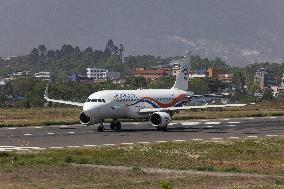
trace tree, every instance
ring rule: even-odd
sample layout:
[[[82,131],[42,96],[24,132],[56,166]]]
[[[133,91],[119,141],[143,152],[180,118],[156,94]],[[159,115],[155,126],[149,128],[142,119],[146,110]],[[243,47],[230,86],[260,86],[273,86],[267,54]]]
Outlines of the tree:
[[[39,54],[38,49],[34,48],[33,48],[30,54],[31,57],[36,60],[39,58]]]
[[[46,55],[47,49],[44,45],[39,45],[38,49],[40,56],[40,57],[44,57]]]
[[[189,83],[189,90],[193,92],[195,93],[193,94],[207,94],[208,92],[208,86],[205,80],[206,79],[200,78],[194,78],[190,80]]]
[[[55,58],[55,54],[54,50],[48,50],[47,53],[47,57],[50,58]]]
[[[73,46],[69,44],[67,46],[66,44],[62,46],[62,50],[60,51],[62,51],[62,55],[65,56],[67,56],[73,53],[74,51],[74,50]]]
[[[106,45],[106,47],[104,51],[105,54],[109,55],[114,54],[115,50],[115,47],[112,39],[109,39]]]
[[[92,47],[89,47],[85,49],[84,52],[84,53],[91,54],[93,53],[93,51]]]
[[[119,53],[119,55],[122,62],[123,60],[123,54],[124,48],[123,44],[120,44]]]

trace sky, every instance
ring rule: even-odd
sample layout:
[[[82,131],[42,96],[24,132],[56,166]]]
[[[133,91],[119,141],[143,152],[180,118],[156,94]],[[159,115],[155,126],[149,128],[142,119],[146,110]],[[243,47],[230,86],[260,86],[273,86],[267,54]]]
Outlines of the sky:
[[[284,0],[278,0],[161,0],[34,0],[0,0],[0,56],[6,56],[28,54],[32,49],[40,44],[44,44],[49,49],[61,48],[63,44],[71,44],[75,46],[79,46],[82,50],[90,46],[94,49],[104,50],[107,40],[112,39],[116,45],[123,44],[125,48],[125,55],[137,55],[150,54],[163,57],[183,55],[184,51],[189,48],[193,50],[193,54],[211,58],[220,57],[230,64],[236,66],[243,66],[251,63],[267,61],[284,63]]]

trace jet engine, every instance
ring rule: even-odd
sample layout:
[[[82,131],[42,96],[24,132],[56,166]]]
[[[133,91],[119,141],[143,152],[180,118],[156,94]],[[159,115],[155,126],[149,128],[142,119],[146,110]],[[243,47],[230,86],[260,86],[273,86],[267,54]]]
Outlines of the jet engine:
[[[92,121],[90,117],[88,116],[83,112],[81,112],[79,116],[79,117],[81,124],[86,125],[91,125],[92,123]]]
[[[171,121],[171,117],[168,113],[164,112],[154,112],[150,117],[150,121],[153,126],[159,128],[163,128],[167,127],[167,126],[170,122]]]

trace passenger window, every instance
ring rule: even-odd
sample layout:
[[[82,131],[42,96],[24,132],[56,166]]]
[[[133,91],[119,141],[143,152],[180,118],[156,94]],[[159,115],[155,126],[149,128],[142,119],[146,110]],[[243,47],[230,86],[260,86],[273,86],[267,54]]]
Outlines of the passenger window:
[[[98,102],[102,102],[102,100],[100,99],[98,99]]]

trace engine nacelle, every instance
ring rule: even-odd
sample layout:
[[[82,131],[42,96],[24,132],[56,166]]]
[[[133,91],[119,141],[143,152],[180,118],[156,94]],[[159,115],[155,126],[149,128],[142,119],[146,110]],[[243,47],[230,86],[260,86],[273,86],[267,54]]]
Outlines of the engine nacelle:
[[[164,112],[155,112],[150,116],[150,120],[151,124],[155,127],[160,127],[160,128],[164,127],[168,127],[167,126],[170,122],[171,121],[171,117],[168,113]]]
[[[80,121],[82,125],[91,125],[92,123],[92,121],[90,117],[88,116],[83,112],[81,112],[79,116]]]

